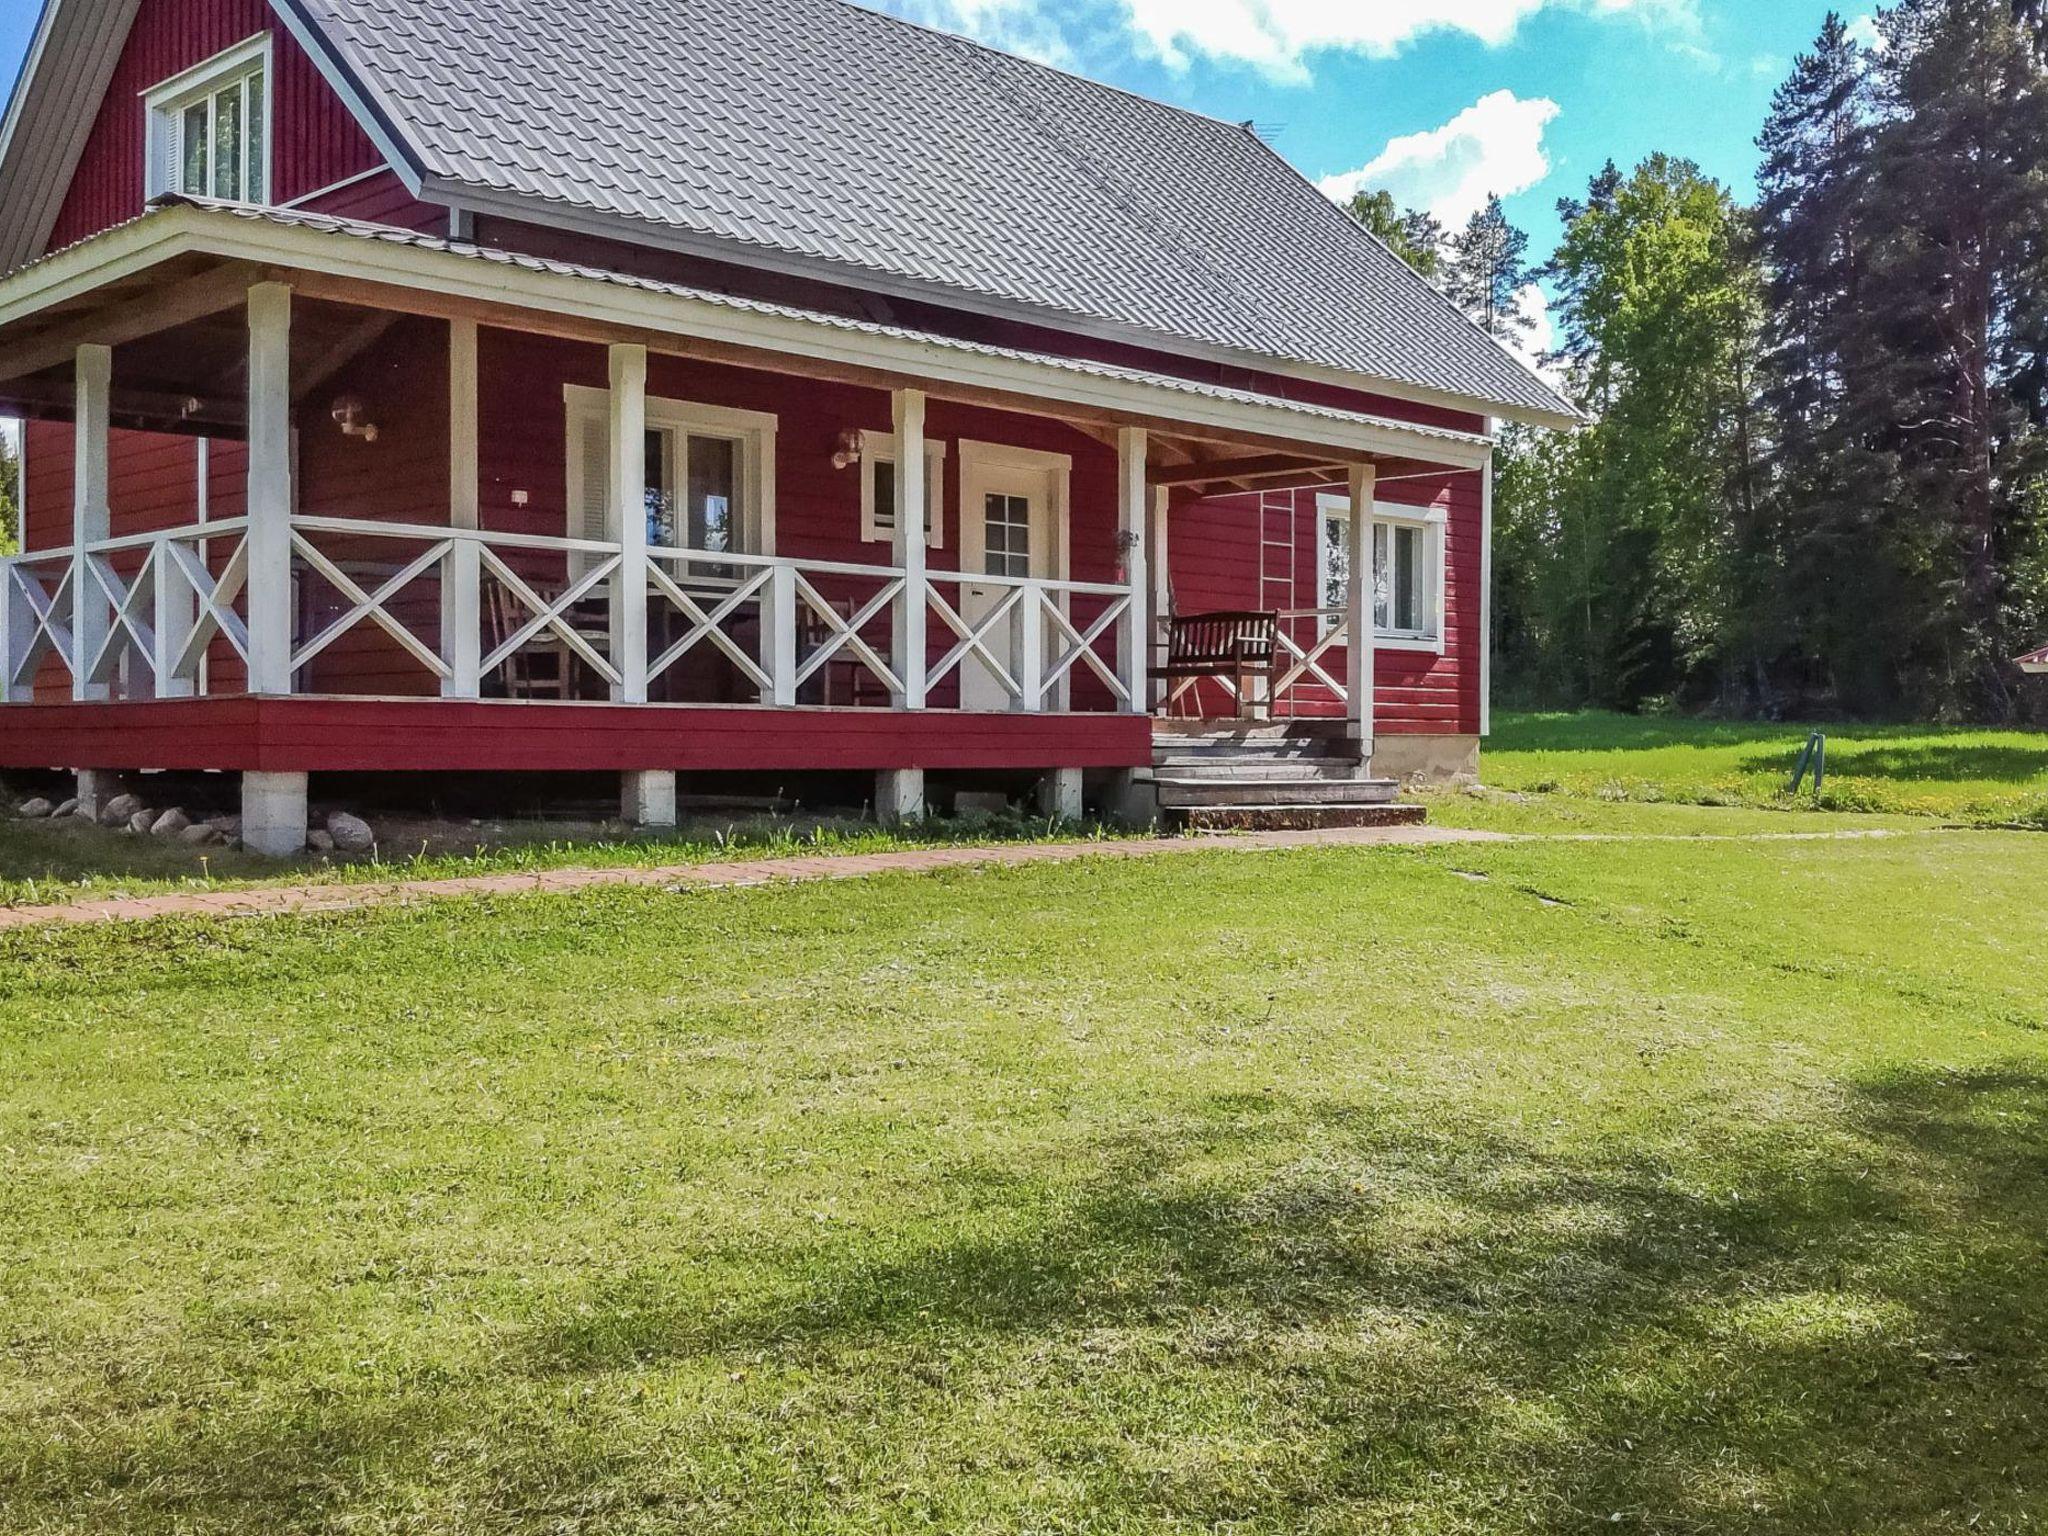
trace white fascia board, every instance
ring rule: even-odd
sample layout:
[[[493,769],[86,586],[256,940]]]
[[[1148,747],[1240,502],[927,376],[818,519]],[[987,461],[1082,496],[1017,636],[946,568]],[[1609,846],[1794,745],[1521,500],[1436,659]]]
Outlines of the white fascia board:
[[[0,281],[0,327],[180,255],[199,254],[406,288],[447,298],[500,304],[626,328],[952,384],[1254,437],[1280,438],[1359,455],[1401,457],[1452,467],[1479,468],[1490,456],[1489,440],[1373,419],[1344,419],[1276,400],[1225,398],[1162,381],[1106,375],[1053,360],[996,354],[970,343],[874,331],[863,326],[611,283],[575,273],[533,270],[506,260],[172,206]]]

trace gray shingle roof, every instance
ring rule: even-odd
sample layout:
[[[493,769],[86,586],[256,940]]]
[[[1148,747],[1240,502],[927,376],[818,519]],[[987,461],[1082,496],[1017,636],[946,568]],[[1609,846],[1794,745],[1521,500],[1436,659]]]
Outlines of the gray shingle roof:
[[[1248,132],[835,0],[279,0],[323,35],[430,186],[547,203],[581,217],[658,226],[714,249],[728,245],[998,307],[1412,385],[1538,417],[1567,415],[1570,408]]]

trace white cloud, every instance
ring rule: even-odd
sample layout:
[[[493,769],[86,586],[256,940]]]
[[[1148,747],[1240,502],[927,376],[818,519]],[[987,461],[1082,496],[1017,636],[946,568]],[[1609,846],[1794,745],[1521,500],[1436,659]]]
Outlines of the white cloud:
[[[1697,0],[1078,0],[879,0],[902,15],[1043,55],[1049,48],[1063,56],[1083,40],[1121,32],[1140,50],[1175,68],[1186,68],[1195,57],[1250,66],[1280,79],[1300,83],[1309,79],[1309,58],[1319,52],[1343,52],[1386,58],[1435,33],[1463,34],[1492,47],[1510,42],[1524,21],[1545,10],[1563,10],[1600,17],[1633,16],[1689,52],[1698,52],[1701,30]]]
[[[1324,178],[1321,189],[1335,200],[1346,201],[1362,188],[1385,189],[1404,207],[1423,208],[1450,227],[1460,226],[1494,194],[1507,198],[1539,183],[1550,173],[1550,162],[1543,144],[1544,129],[1560,114],[1559,104],[1547,98],[1522,99],[1505,89],[1485,96],[1439,128],[1396,138],[1362,169]]]
[[[1887,41],[1873,14],[1867,14],[1851,22],[1847,28],[1847,35],[1852,42],[1876,52],[1883,52],[1887,46]]]
[[[1684,30],[1690,37],[1697,29],[1696,0],[1126,0],[1137,35],[1168,64],[1185,65],[1190,54],[1247,63],[1276,75],[1305,77],[1307,56],[1319,51],[1342,51],[1381,57],[1395,55],[1422,37],[1439,32],[1466,34],[1489,46],[1505,45],[1528,18],[1545,9],[1569,9],[1600,16],[1634,14]]]

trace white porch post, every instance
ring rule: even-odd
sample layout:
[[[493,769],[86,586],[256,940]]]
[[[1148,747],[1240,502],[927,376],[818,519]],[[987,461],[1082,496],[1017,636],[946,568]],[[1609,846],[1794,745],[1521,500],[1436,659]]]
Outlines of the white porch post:
[[[1155,488],[1151,510],[1151,543],[1149,572],[1152,589],[1152,599],[1147,616],[1149,626],[1146,635],[1148,654],[1160,647],[1160,661],[1165,661],[1160,639],[1160,626],[1172,613],[1170,570],[1170,524],[1169,513],[1171,493],[1167,486]],[[1152,707],[1163,715],[1169,697],[1170,681],[1162,678],[1149,684]]]
[[[894,611],[892,658],[903,686],[893,703],[899,709],[922,710],[926,705],[928,587],[927,582],[927,517],[926,396],[921,390],[905,389],[893,392],[893,410],[896,441],[894,563],[903,572],[904,592]]]
[[[1359,744],[1364,761],[1370,763],[1375,731],[1375,651],[1372,511],[1376,479],[1375,469],[1370,465],[1353,466],[1350,473],[1350,553],[1347,594],[1347,676],[1349,736]]]
[[[1494,465],[1493,453],[1490,447],[1482,473],[1481,504],[1481,562],[1478,635],[1479,639],[1479,735],[1483,738],[1490,735],[1493,638],[1492,557],[1493,535]],[[1444,624],[1446,607],[1440,592],[1437,612],[1439,625]],[[1440,558],[1437,562],[1439,584],[1443,579],[1447,559]],[[1493,436],[1496,424],[1489,419],[1484,426],[1490,440]]]
[[[1124,552],[1129,605],[1123,621],[1119,652],[1122,676],[1128,696],[1125,712],[1147,714],[1149,705],[1151,619],[1147,553],[1148,492],[1147,471],[1149,440],[1146,430],[1126,427],[1119,433],[1119,540]]]
[[[111,349],[101,344],[80,345],[75,356],[73,552],[70,577],[72,597],[72,653],[69,659],[75,701],[105,699],[109,687],[92,679],[92,666],[108,633],[111,607],[91,573],[87,546],[110,537],[109,468]]]
[[[247,530],[249,663],[248,684],[250,693],[280,695],[293,691],[292,654],[294,639],[291,573],[292,454],[290,415],[290,342],[293,296],[290,286],[264,282],[250,288],[248,302],[249,351],[248,394]]]
[[[480,523],[478,327],[475,320],[455,319],[449,322],[450,492],[450,527],[455,530],[478,530]],[[444,696],[467,699],[481,696],[481,554],[476,540],[455,537],[441,576],[443,654],[453,674],[441,685]]]
[[[610,348],[609,483],[611,500],[610,517],[621,546],[621,563],[612,586],[611,622],[612,664],[622,677],[614,696],[622,703],[644,703],[647,699],[647,637],[648,555],[646,500],[646,394],[649,355],[643,345],[615,345]]]

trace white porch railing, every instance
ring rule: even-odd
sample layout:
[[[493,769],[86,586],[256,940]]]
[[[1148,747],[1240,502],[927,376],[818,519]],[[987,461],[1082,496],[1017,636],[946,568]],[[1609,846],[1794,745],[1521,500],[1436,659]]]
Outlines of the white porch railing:
[[[1087,707],[1137,712],[1124,648],[1137,643],[1131,586],[927,570],[921,580],[890,566],[653,547],[645,553],[645,657],[621,655],[627,550],[615,543],[364,519],[300,516],[290,519],[291,624],[287,675],[294,693],[408,692],[427,682],[445,697],[534,696],[514,676],[547,658],[555,698],[620,698],[627,676],[645,677],[653,699],[689,674],[716,674],[727,701],[786,707],[819,702],[894,704],[950,686],[977,707],[1031,712],[1074,708],[1076,678],[1096,679]],[[0,700],[22,702],[54,663],[81,699],[247,691],[239,676],[209,677],[209,652],[251,665],[249,520],[237,517],[0,560]],[[921,601],[928,620],[924,655],[898,656],[891,639],[905,605]],[[363,640],[377,645],[374,662],[362,660]]]
[[[1270,677],[1253,681],[1257,697],[1243,698],[1233,676],[1182,678],[1169,689],[1164,706],[1167,715],[1191,711],[1199,716],[1217,714],[1216,703],[1220,698],[1223,714],[1233,716],[1336,718],[1347,713],[1351,697],[1343,660],[1349,644],[1350,626],[1345,609],[1282,609],[1276,615],[1274,668]],[[1161,620],[1162,642],[1167,621]]]
[[[46,659],[54,657],[78,699],[99,698],[115,691],[161,697],[189,696],[201,685],[209,652],[219,639],[246,664],[250,647],[245,600],[248,579],[247,518],[233,518],[92,542],[80,549],[30,553],[0,561],[0,702],[26,700]]]

